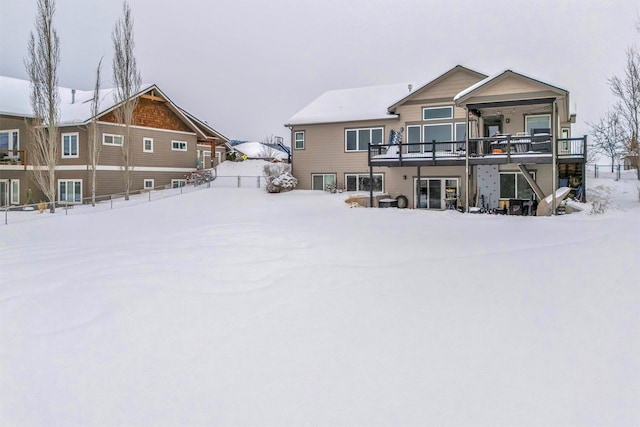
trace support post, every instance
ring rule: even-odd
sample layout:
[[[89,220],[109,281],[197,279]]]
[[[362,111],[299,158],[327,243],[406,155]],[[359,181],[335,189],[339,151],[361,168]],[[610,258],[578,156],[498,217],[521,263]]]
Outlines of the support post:
[[[415,204],[416,208],[420,208],[420,200],[421,180],[421,170],[420,166],[417,166],[417,177],[416,186],[415,190],[414,195]]]
[[[465,201],[464,205],[465,213],[469,213],[469,198],[470,184],[469,179],[470,175],[469,152],[469,146],[470,148],[469,139],[470,138],[469,131],[469,112],[467,107],[465,107],[466,124],[465,153]]]
[[[558,182],[557,153],[557,145],[558,141],[557,136],[558,126],[558,117],[557,100],[554,100],[552,107],[552,164],[552,216],[556,216],[557,206],[556,191],[557,189]]]
[[[372,208],[373,206],[373,167],[371,163],[371,161],[369,161],[369,179],[370,177],[369,186],[370,186],[369,193],[369,207]],[[371,151],[371,144],[369,144],[369,154]]]

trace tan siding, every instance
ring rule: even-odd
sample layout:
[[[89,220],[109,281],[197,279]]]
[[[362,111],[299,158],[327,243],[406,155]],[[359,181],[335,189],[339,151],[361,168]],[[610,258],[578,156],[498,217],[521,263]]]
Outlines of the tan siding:
[[[344,173],[361,173],[368,172],[368,152],[345,152],[345,130],[353,128],[365,128],[380,127],[384,128],[383,141],[388,141],[390,129],[399,130],[400,126],[397,120],[387,120],[378,122],[355,122],[335,124],[311,125],[304,127],[294,127],[293,132],[300,131],[305,131],[305,148],[301,150],[292,150],[293,175],[299,180],[298,189],[311,189],[311,175],[317,173],[336,173],[338,185],[344,186]]]
[[[74,126],[75,127],[63,127],[59,129],[58,142],[58,164],[67,166],[72,165],[86,165],[88,162],[88,134],[86,128]],[[68,133],[78,133],[78,158],[62,158],[62,135]]]
[[[440,98],[453,99],[458,93],[467,88],[480,81],[480,78],[462,70],[446,77],[437,83],[424,89],[424,90],[417,93],[412,99],[423,99],[427,100]]]
[[[195,134],[189,134],[134,127],[131,136],[131,147],[132,163],[137,166],[195,168],[196,162],[197,139]],[[125,129],[121,126],[101,123],[100,127],[101,149],[99,165],[105,165],[118,166],[122,164],[122,157],[121,146],[102,145],[102,134],[109,134],[124,135]],[[171,141],[187,141],[187,151],[175,151],[171,149]],[[143,153],[143,138],[153,138],[153,153]]]

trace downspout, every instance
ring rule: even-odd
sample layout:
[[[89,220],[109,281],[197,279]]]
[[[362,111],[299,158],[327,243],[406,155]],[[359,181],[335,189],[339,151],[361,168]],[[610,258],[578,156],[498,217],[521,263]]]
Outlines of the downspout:
[[[556,193],[558,181],[557,172],[557,137],[558,119],[557,100],[554,100],[552,107],[552,175],[552,215],[556,215],[557,208],[557,204]]]
[[[469,155],[469,120],[469,113],[468,108],[469,107],[465,106],[466,122],[466,133],[465,131],[466,138],[465,145],[466,143],[465,154],[465,205],[465,213],[469,213],[469,195],[470,187],[469,178],[470,174]]]

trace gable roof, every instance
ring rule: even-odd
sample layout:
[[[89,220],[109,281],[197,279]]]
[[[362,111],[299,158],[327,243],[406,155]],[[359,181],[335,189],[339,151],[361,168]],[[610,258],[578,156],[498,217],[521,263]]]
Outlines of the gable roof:
[[[375,86],[328,91],[317,98],[289,119],[285,126],[312,124],[345,122],[390,119],[394,119],[398,117],[395,113],[396,108],[417,93],[433,86],[455,73],[462,72],[470,73],[484,79],[486,75],[460,65],[458,65],[434,79],[422,84],[406,83]]]
[[[485,74],[478,72],[468,68],[461,65],[456,65],[456,66],[412,91],[411,93],[406,95],[387,108],[389,112],[395,112],[396,108],[401,105],[417,94],[438,84],[455,73],[464,72],[474,75],[478,78],[483,79],[487,77]]]
[[[29,81],[10,77],[0,76],[0,115],[19,117],[34,118],[30,102],[31,87]],[[60,101],[60,109],[59,126],[87,125],[92,118],[91,103],[93,96],[93,91],[75,90],[63,87],[58,87],[58,93]],[[170,109],[177,115],[196,133],[202,138],[209,139],[223,139],[226,143],[228,139],[211,127],[193,116],[173,103],[155,84],[143,84],[133,97],[137,97],[152,91],[157,92],[168,104]],[[99,90],[99,109],[98,118],[116,109],[120,105],[115,102],[113,87]]]
[[[366,120],[394,119],[399,116],[390,114],[387,109],[392,102],[408,93],[410,85],[405,83],[338,90],[327,91],[313,101],[289,119],[286,126],[310,124],[359,121]]]
[[[494,84],[495,84],[504,79],[511,76],[536,83],[562,96],[568,95],[568,91],[551,84],[530,76],[520,73],[515,72],[509,69],[507,69],[486,78],[464,90],[459,93],[454,97],[454,101],[457,104],[467,99],[471,96]]]

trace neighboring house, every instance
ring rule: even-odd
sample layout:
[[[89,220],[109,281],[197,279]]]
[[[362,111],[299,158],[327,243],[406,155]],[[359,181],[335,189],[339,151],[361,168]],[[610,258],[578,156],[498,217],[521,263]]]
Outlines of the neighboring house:
[[[467,210],[471,206],[483,206],[488,209],[507,207],[510,200],[513,204],[542,198],[552,193],[553,188],[571,186],[578,195],[584,195],[586,137],[571,138],[571,125],[576,118],[569,110],[569,91],[507,69],[491,77],[461,66],[457,66],[423,85],[404,84],[331,91],[322,95],[289,119],[286,125],[291,130],[293,174],[299,181],[298,188],[321,190],[335,186],[350,191],[368,191],[373,204],[373,192],[387,193],[392,197],[405,196],[410,207],[430,209],[462,208]]]
[[[134,113],[131,147],[132,158],[131,191],[167,186],[180,186],[185,184],[185,175],[198,167],[211,166],[211,154],[224,153],[227,149],[226,143],[228,139],[213,128],[177,106],[155,85],[143,85],[137,95],[138,105]],[[44,200],[44,196],[31,177],[33,165],[30,161],[30,136],[26,123],[33,118],[29,101],[30,91],[30,81],[0,76],[0,206],[21,204],[27,202],[27,190],[31,191],[35,202]],[[58,166],[56,173],[58,201],[79,203],[91,195],[88,148],[88,126],[92,120],[90,108],[93,91],[81,91],[60,87],[59,150]],[[114,101],[112,89],[100,90],[100,105],[98,117],[101,150],[97,170],[96,195],[105,195],[124,191],[121,147],[124,136],[124,126],[116,122],[114,111],[118,106]]]

